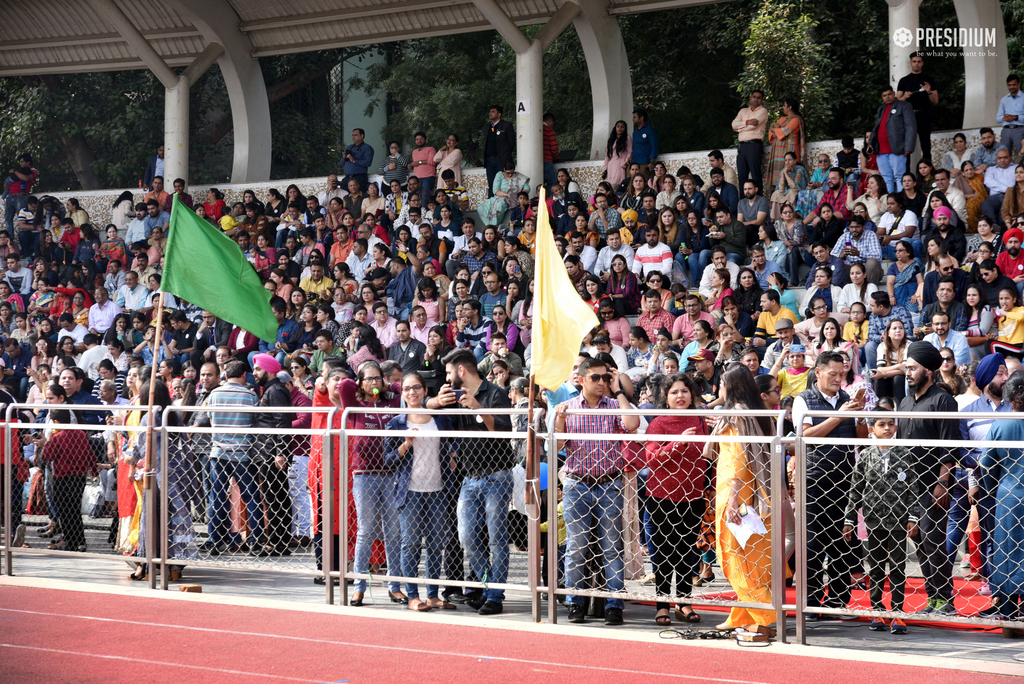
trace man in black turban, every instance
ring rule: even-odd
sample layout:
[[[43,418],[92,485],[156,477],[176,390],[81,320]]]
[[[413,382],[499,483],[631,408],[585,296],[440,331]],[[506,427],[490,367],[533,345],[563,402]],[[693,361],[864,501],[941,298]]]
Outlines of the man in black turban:
[[[918,415],[912,418],[898,417],[898,437],[913,453],[922,493],[921,507],[925,512],[918,525],[918,535],[914,538],[929,600],[928,606],[920,613],[955,614],[952,596],[952,558],[946,551],[946,533],[949,510],[949,490],[953,483],[953,472],[960,453],[957,447],[936,447],[912,446],[925,440],[956,441],[960,439],[959,420]],[[940,351],[928,342],[914,342],[909,348],[905,364],[907,383],[911,392],[900,404],[899,411],[918,414],[957,413],[959,408],[954,398],[933,383],[942,362]]]

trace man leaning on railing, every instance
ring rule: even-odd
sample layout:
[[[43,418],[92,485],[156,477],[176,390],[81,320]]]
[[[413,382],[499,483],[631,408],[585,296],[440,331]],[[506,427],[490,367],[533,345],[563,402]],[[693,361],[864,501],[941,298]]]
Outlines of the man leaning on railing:
[[[836,352],[824,352],[818,356],[815,366],[815,384],[796,397],[793,408],[793,421],[798,432],[805,438],[829,438],[830,444],[808,444],[805,463],[806,483],[807,577],[807,605],[842,609],[847,607],[851,594],[849,577],[856,560],[849,543],[843,537],[844,516],[854,463],[854,447],[847,440],[867,437],[867,428],[862,420],[837,415],[833,417],[808,417],[807,411],[835,411],[839,413],[864,410],[864,387],[852,398],[841,389],[845,375],[843,355]],[[828,598],[825,597],[825,562],[828,558]],[[806,617],[812,621],[824,617],[811,614]]]

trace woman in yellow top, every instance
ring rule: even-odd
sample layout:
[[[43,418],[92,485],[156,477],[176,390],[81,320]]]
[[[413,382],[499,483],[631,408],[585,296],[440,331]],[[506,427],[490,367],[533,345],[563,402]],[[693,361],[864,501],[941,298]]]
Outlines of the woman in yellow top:
[[[997,317],[998,323],[998,338],[990,343],[991,352],[995,352],[1021,359],[1024,354],[1024,307],[1019,306],[1019,298],[1016,288],[1006,287],[1000,290],[998,297],[999,306],[994,313]]]
[[[708,456],[717,460],[716,529],[718,557],[724,574],[741,602],[772,604],[771,584],[772,530],[770,494],[771,452],[770,443],[748,442],[708,442]],[[727,437],[762,438],[775,434],[773,422],[770,418],[743,418],[730,415],[731,410],[761,409],[763,402],[750,373],[744,366],[738,365],[725,373],[722,384],[725,401],[725,411],[712,434]],[[770,627],[776,620],[776,611],[769,609],[733,607],[726,621],[716,627],[721,630],[742,629],[773,637],[776,630]],[[759,514],[768,532],[751,536],[744,547],[739,544],[726,522],[738,523],[747,510]]]
[[[90,221],[88,212],[81,207],[77,198],[69,198],[65,204],[68,217],[72,219],[75,226],[79,228]]]

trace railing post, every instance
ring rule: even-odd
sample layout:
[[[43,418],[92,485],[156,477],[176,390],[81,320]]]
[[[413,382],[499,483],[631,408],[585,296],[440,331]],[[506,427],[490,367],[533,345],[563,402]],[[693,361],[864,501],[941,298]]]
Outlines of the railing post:
[[[169,517],[169,462],[170,458],[169,445],[169,437],[166,424],[167,416],[162,413],[159,428],[159,436],[161,448],[160,471],[158,483],[160,507],[159,516],[161,546],[160,551],[160,582],[162,590],[168,590],[169,574],[168,559],[170,542]]]
[[[799,644],[806,645],[807,572],[806,563],[807,559],[806,508],[806,471],[807,455],[806,444],[802,435],[798,433],[796,437],[796,448],[795,489],[796,497],[795,524],[796,530],[795,569],[794,582],[796,586],[796,639]]]
[[[539,587],[542,583],[541,572],[541,539],[540,524],[541,511],[540,500],[541,495],[538,450],[541,442],[532,425],[528,429],[526,439],[532,443],[527,447],[533,449],[533,458],[527,461],[526,484],[528,539],[528,581],[531,597],[531,605],[534,622],[539,623],[542,617],[541,594]]]
[[[784,412],[779,412],[776,434],[772,442],[771,479],[771,504],[772,532],[771,594],[776,613],[776,623],[778,639],[783,643],[786,639],[785,582],[786,555],[785,550],[786,530],[784,508],[788,503],[787,491],[785,485],[785,451],[781,443],[782,436]]]
[[[325,579],[326,601],[329,605],[333,605],[334,601],[333,578],[332,579],[334,550],[333,525],[334,507],[333,503],[334,485],[333,438],[334,416],[337,410],[333,406],[327,417],[327,422],[322,445],[321,488],[321,510],[320,523],[321,527],[322,569]],[[347,591],[341,591],[343,605],[347,605]]]
[[[547,548],[548,571],[547,575],[548,597],[548,619],[550,624],[557,624],[558,603],[556,593],[558,586],[558,517],[557,513],[558,499],[558,451],[553,429],[549,427],[547,439],[548,475],[548,525]]]
[[[4,503],[3,522],[4,526],[3,543],[4,548],[3,561],[3,571],[8,577],[13,575],[11,566],[12,560],[12,551],[11,546],[13,535],[11,527],[13,519],[12,508],[12,498],[13,484],[12,479],[14,475],[12,439],[10,425],[11,411],[12,407],[8,407],[2,428],[3,432],[3,473],[4,483],[2,497]]]
[[[154,541],[156,537],[159,513],[157,503],[158,492],[154,491],[154,485],[159,488],[159,482],[151,458],[152,454],[147,454],[144,479],[145,485],[143,491],[146,524],[144,530],[146,535],[145,556],[149,588],[155,590],[157,586],[157,575],[153,560],[158,557],[154,550]],[[160,407],[155,405],[146,417],[147,421],[153,421],[156,415],[160,415]]]

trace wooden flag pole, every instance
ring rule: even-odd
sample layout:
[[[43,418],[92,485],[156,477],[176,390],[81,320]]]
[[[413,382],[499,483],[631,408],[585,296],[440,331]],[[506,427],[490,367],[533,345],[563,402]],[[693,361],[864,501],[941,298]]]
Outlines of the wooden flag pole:
[[[153,411],[155,400],[155,382],[158,376],[159,354],[162,344],[162,328],[164,296],[164,292],[160,290],[156,312],[156,325],[154,339],[154,347],[152,369],[148,399],[146,441],[146,470],[147,474],[144,480],[144,489],[151,489],[154,476],[153,466],[154,462],[153,456],[154,452],[153,440],[154,436]]]

